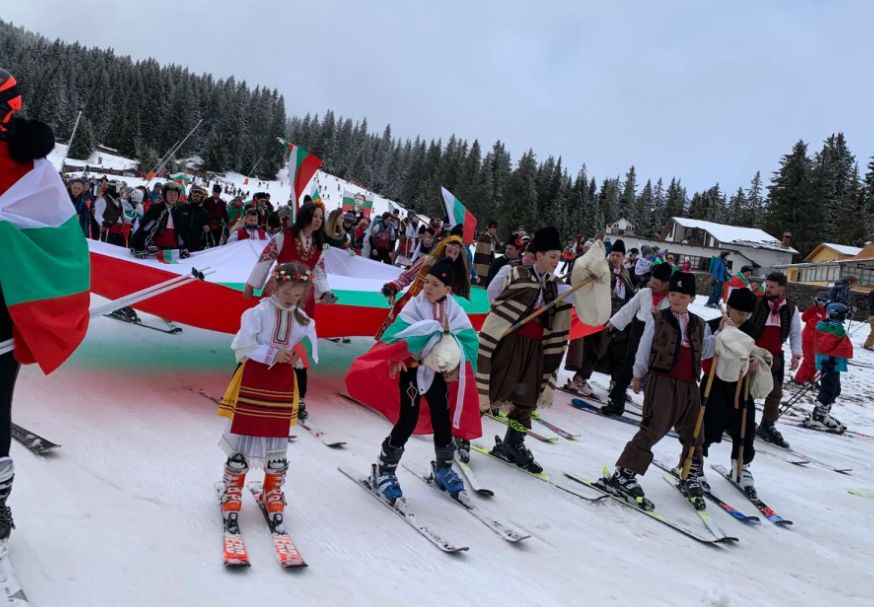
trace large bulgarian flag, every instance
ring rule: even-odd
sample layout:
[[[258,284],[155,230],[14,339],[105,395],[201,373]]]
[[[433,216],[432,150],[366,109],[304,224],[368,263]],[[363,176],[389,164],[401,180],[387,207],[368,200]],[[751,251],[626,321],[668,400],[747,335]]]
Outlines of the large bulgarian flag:
[[[89,250],[65,187],[53,165],[45,159],[35,160],[33,169],[25,174],[0,196],[0,240],[4,262],[0,266],[0,283],[13,324],[14,351],[16,359],[25,364],[37,362],[45,373],[49,373],[61,365],[79,345],[87,330],[89,318],[90,284]]]
[[[461,202],[461,201],[445,188],[441,187],[442,195],[447,216],[451,228],[458,224],[463,224],[463,237],[464,243],[469,245],[473,243],[475,239],[475,232],[477,223],[476,219]]]
[[[281,138],[278,140],[289,149],[290,153],[288,164],[288,170],[290,182],[294,194],[295,210],[299,209],[299,201],[305,190],[307,185],[317,171],[321,166],[323,161],[315,155],[310,153],[307,149],[289,142]]]

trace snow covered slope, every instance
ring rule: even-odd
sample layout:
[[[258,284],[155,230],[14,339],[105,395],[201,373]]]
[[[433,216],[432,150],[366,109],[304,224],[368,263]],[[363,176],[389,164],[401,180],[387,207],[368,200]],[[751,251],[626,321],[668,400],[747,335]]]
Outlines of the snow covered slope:
[[[264,604],[345,605],[686,605],[747,606],[870,605],[874,556],[874,500],[848,494],[850,487],[874,492],[873,441],[828,435],[784,425],[783,430],[794,448],[855,469],[851,477],[813,466],[799,467],[765,454],[758,455],[753,465],[761,497],[796,525],[786,530],[767,523],[747,528],[714,509],[712,514],[725,531],[741,538],[739,545],[716,548],[699,545],[617,504],[584,502],[475,453],[472,463],[482,481],[497,493],[490,501],[473,498],[499,518],[534,535],[520,546],[510,545],[403,470],[400,479],[415,512],[452,541],[470,546],[470,552],[453,557],[441,553],[336,470],[340,464],[366,472],[390,426],[384,419],[337,396],[348,363],[369,345],[363,338],[347,345],[322,342],[322,363],[312,375],[308,400],[312,421],[332,437],[348,441],[346,450],[330,450],[300,428],[290,450],[287,527],[311,567],[293,572],[279,570],[265,526],[249,495],[245,496],[241,524],[254,567],[231,573],[221,567],[221,522],[212,487],[220,479],[224,457],[217,445],[224,422],[200,391],[219,396],[233,368],[228,336],[189,328],[168,336],[103,317],[95,320],[82,347],[60,371],[47,379],[32,366],[21,371],[13,411],[15,421],[63,445],[52,457],[38,458],[14,442],[17,476],[11,502],[17,525],[9,547],[19,577],[34,605],[231,606]],[[544,417],[581,435],[579,443],[529,444],[555,479],[568,469],[595,478],[603,466],[611,466],[635,428],[572,409],[561,392]],[[874,412],[866,407],[874,390],[874,372],[853,366],[846,392],[865,396],[862,403],[846,403],[833,412],[853,429],[874,435]],[[653,468],[642,481],[660,511],[704,532],[694,514]],[[430,437],[411,439],[403,462],[424,470],[433,454]],[[746,513],[755,511],[733,488],[711,474],[714,490]],[[657,456],[672,462],[680,452],[677,442],[667,437],[657,448]],[[711,460],[728,465],[728,446],[722,443]],[[485,419],[487,441],[504,428]],[[859,362],[874,365],[874,356],[859,349]],[[854,336],[859,344],[867,328]]]

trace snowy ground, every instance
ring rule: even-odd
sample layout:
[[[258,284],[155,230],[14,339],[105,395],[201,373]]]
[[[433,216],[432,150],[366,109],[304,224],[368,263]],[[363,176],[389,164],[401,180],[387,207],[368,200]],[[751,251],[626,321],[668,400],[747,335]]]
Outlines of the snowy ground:
[[[849,477],[816,466],[800,467],[761,453],[753,464],[761,497],[796,525],[787,531],[769,523],[747,528],[714,508],[713,515],[724,530],[742,539],[737,546],[705,547],[615,503],[588,504],[475,453],[472,463],[482,481],[497,492],[490,502],[474,498],[498,517],[534,535],[520,546],[510,545],[405,471],[400,478],[413,509],[452,541],[470,546],[469,553],[445,556],[336,470],[340,464],[366,471],[390,425],[383,418],[336,397],[349,361],[368,346],[365,339],[346,345],[322,342],[322,363],[312,377],[308,402],[313,422],[335,438],[349,441],[346,450],[330,450],[300,428],[290,451],[288,528],[311,567],[287,572],[276,565],[262,517],[247,495],[241,523],[254,567],[244,571],[225,571],[221,563],[220,518],[213,491],[225,458],[216,445],[224,422],[198,390],[220,395],[233,367],[228,336],[187,327],[179,335],[165,335],[100,317],[94,321],[84,345],[60,371],[47,379],[31,366],[22,371],[13,410],[15,421],[63,445],[53,457],[38,458],[16,443],[12,445],[18,473],[11,503],[17,525],[9,547],[19,577],[34,605],[209,606],[271,604],[370,605],[407,604],[430,605],[714,605],[722,607],[785,605],[871,605],[874,501],[848,494],[849,487],[874,491],[873,443],[868,439],[833,436],[784,425],[783,431],[796,450],[855,469]],[[581,441],[530,445],[554,479],[567,469],[595,478],[602,466],[611,465],[635,428],[572,409],[562,392],[545,417],[581,435]],[[874,371],[852,366],[847,393],[864,393],[864,403],[836,406],[834,414],[855,430],[874,435],[874,412],[865,408],[874,389]],[[662,512],[704,532],[694,514],[653,468],[642,482]],[[429,438],[413,438],[403,461],[424,470],[432,454]],[[720,495],[748,514],[755,511],[731,486],[709,475]],[[674,460],[678,444],[667,437],[657,448],[657,457]],[[728,445],[721,444],[713,460],[727,465]],[[874,365],[874,354],[857,349],[858,361]],[[487,439],[504,428],[485,419]],[[868,331],[863,327],[853,336],[859,345]]]

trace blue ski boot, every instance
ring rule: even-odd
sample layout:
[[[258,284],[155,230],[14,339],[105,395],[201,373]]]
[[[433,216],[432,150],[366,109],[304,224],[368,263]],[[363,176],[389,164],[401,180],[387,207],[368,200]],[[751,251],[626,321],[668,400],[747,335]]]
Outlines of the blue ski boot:
[[[442,447],[435,447],[436,460],[432,462],[434,478],[435,483],[439,488],[448,493],[454,498],[458,497],[459,493],[465,490],[464,484],[462,480],[452,467],[455,448],[451,442],[448,446]]]
[[[383,442],[377,464],[374,468],[371,479],[372,487],[387,501],[392,504],[403,496],[396,474],[396,470],[399,462],[404,451],[403,447],[394,447],[390,445],[390,438],[387,437]]]

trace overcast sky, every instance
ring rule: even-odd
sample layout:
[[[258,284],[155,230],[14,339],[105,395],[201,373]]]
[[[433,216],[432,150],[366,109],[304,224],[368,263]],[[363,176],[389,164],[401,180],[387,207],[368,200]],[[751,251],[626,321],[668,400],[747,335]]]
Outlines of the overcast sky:
[[[0,0],[2,18],[52,38],[115,49],[117,53],[186,65],[192,70],[276,87],[285,97],[289,114],[322,113],[328,108],[356,120],[367,116],[371,130],[380,131],[390,122],[394,135],[446,139],[453,133],[488,147],[497,139],[505,141],[515,161],[530,147],[542,158],[560,155],[573,174],[584,162],[595,177],[622,175],[634,163],[639,179],[679,176],[692,191],[719,182],[727,192],[747,184],[757,169],[767,178],[799,137],[816,149],[830,133],[843,130],[862,170],[874,152],[873,81],[868,70],[874,49],[874,2],[863,0],[686,1],[676,0],[529,2],[479,0],[404,1],[158,0],[143,2]]]

